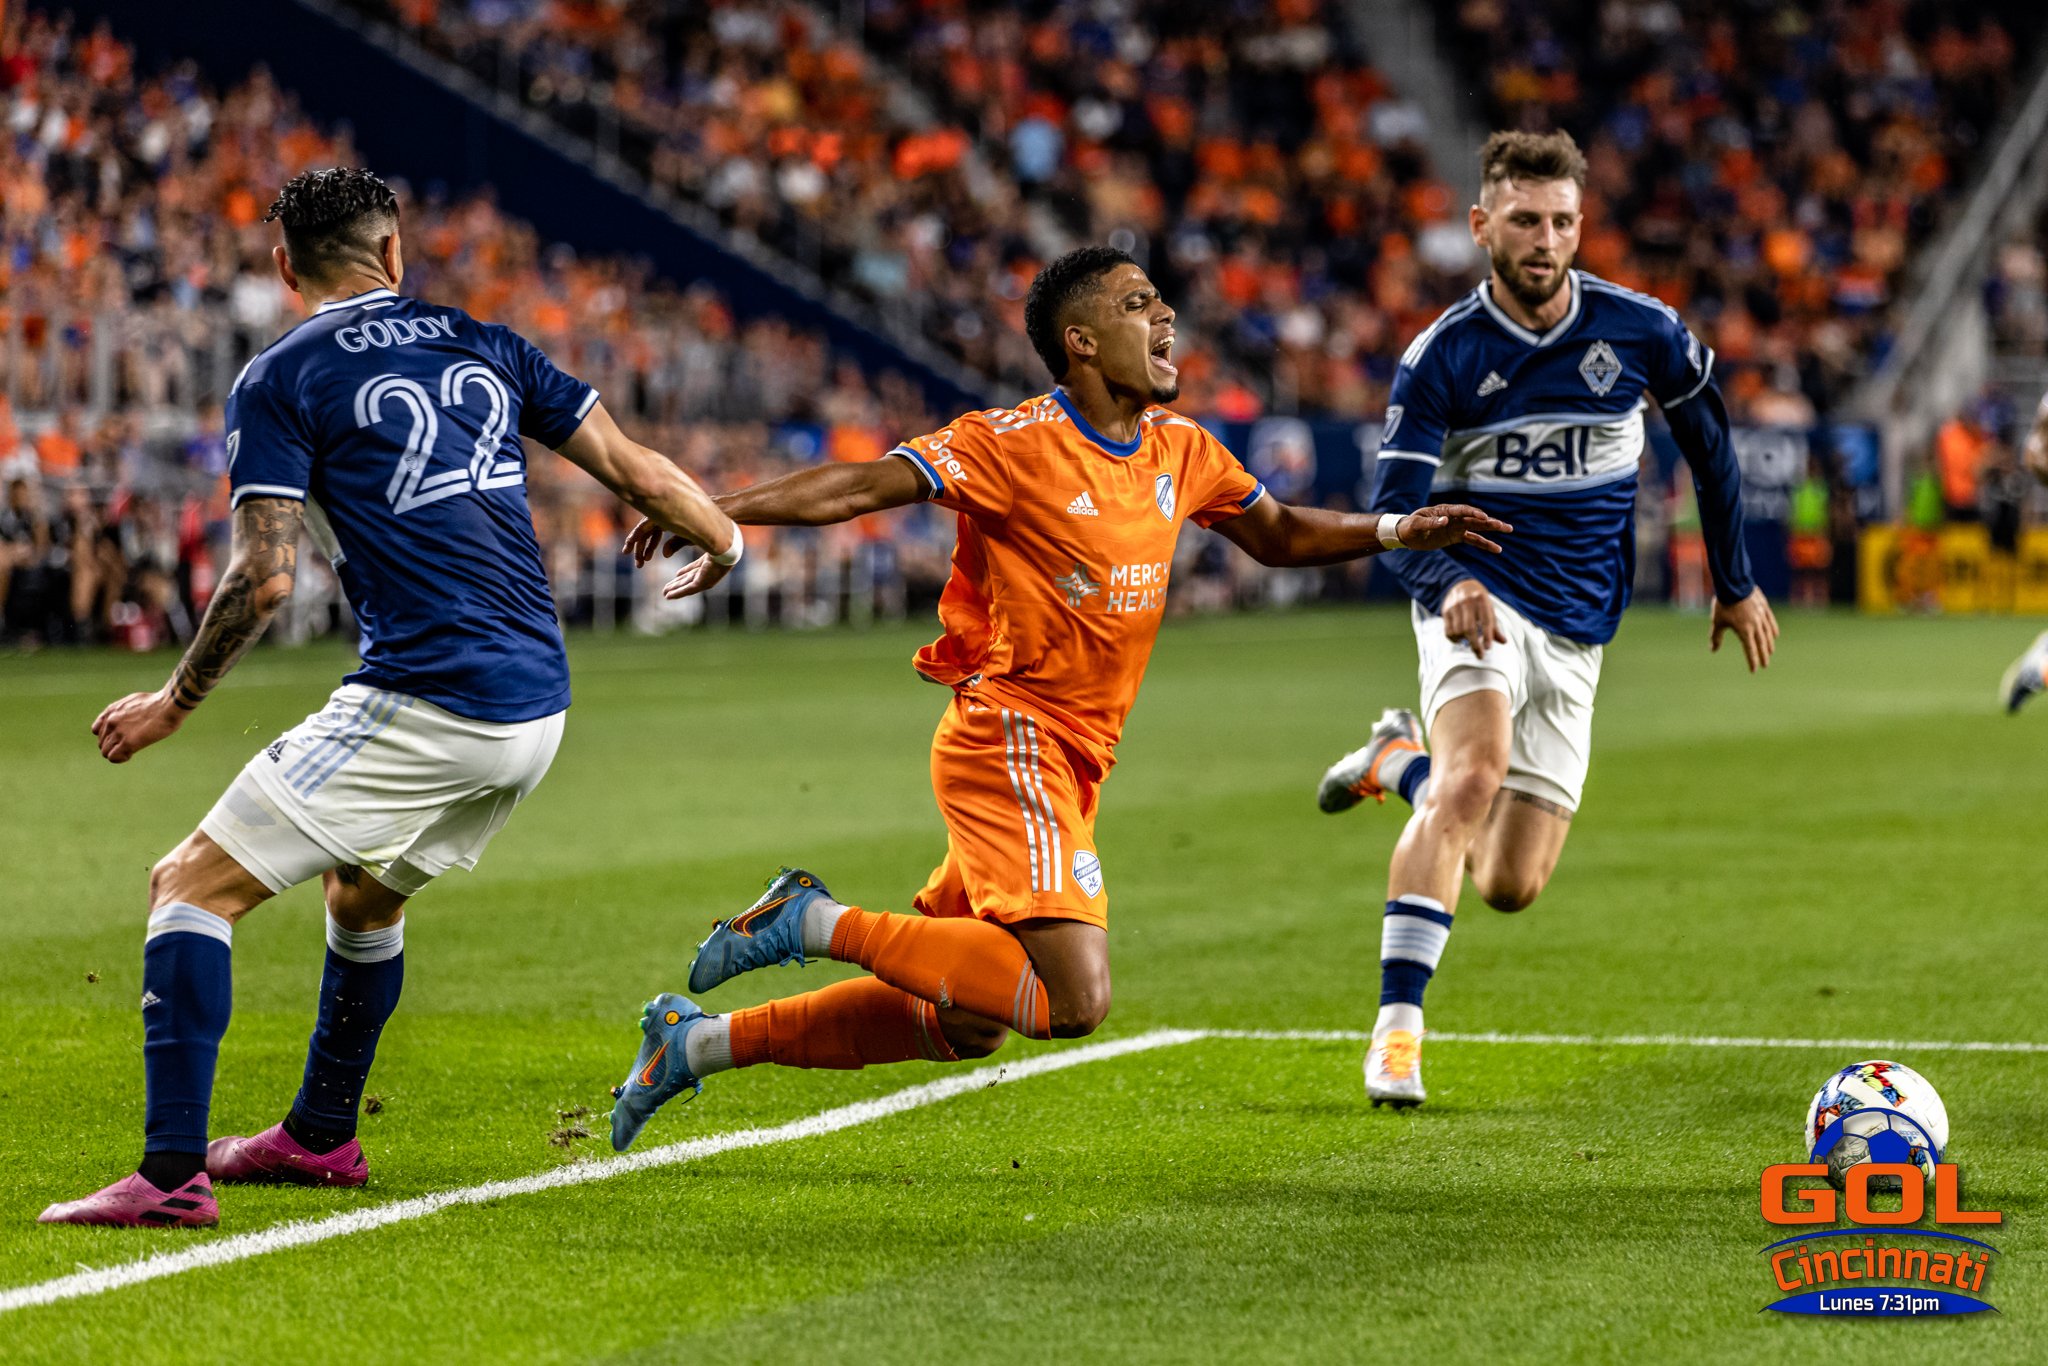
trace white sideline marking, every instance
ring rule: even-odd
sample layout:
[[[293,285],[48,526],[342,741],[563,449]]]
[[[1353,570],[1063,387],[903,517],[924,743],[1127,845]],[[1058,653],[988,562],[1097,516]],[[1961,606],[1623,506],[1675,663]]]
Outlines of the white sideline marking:
[[[1006,1064],[986,1066],[774,1126],[716,1134],[614,1158],[563,1166],[525,1177],[490,1182],[308,1220],[295,1221],[125,1263],[88,1270],[0,1292],[0,1313],[104,1293],[147,1281],[364,1232],[436,1213],[444,1209],[594,1182],[734,1151],[816,1137],[872,1122],[993,1085],[1148,1050],[1191,1042],[1203,1037],[1202,1032],[1166,1029],[1044,1054]]]
[[[1431,1031],[1424,1036],[1431,1042],[1499,1044],[1635,1047],[1710,1047],[1740,1049],[1781,1049],[1866,1051],[1876,1054],[1917,1051],[1987,1052],[2029,1054],[2048,1053],[2048,1043],[2018,1041],[1895,1040],[1661,1035],[1591,1035],[1540,1033]],[[1201,1031],[1203,1037],[1263,1041],[1324,1041],[1369,1042],[1371,1032],[1351,1030],[1250,1030],[1218,1029]]]
[[[0,1291],[0,1313],[95,1295],[160,1278],[365,1232],[455,1207],[594,1182],[734,1151],[816,1137],[872,1122],[987,1087],[1125,1055],[1204,1040],[1366,1042],[1369,1032],[1341,1030],[1162,1029],[1127,1038],[1082,1045],[1005,1064],[986,1066],[774,1126],[716,1134],[628,1155],[555,1168],[525,1177],[494,1181],[308,1220],[293,1221],[189,1248]],[[1826,1050],[1880,1054],[1930,1051],[2048,1054],[2048,1043],[1987,1041],[1924,1041],[1661,1035],[1588,1035],[1491,1032],[1433,1032],[1427,1037],[1439,1043],[1641,1047],[1697,1047]]]

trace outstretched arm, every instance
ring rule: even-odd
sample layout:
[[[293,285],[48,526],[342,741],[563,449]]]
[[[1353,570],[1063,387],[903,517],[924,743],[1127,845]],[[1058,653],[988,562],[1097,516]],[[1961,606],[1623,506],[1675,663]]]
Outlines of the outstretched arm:
[[[153,693],[134,693],[107,706],[91,727],[103,757],[117,764],[174,732],[248,650],[290,596],[295,575],[297,547],[305,505],[294,499],[249,497],[234,510],[232,559],[192,642],[164,687]]]
[[[1270,496],[1259,498],[1244,514],[1215,524],[1214,529],[1262,563],[1271,566],[1309,566],[1333,564],[1372,555],[1391,548],[1382,540],[1380,514],[1340,513],[1324,509],[1287,505]],[[1501,549],[1486,533],[1507,533],[1513,528],[1472,506],[1453,504],[1428,507],[1396,518],[1388,525],[1402,549],[1433,550],[1461,544],[1496,553]]]
[[[716,497],[715,506],[737,523],[749,525],[820,526],[843,522],[866,514],[922,501],[928,486],[910,462],[892,455],[871,461],[823,464]],[[664,542],[659,530],[644,521],[627,538],[624,549],[642,566],[652,559],[658,547],[664,556],[674,556],[684,542],[673,536]],[[691,583],[690,592],[710,586]]]
[[[926,496],[926,482],[908,461],[892,455],[871,461],[827,464],[792,473],[742,490],[720,495],[717,504],[738,522],[753,525],[819,526],[842,522],[874,512],[919,502]]]
[[[1690,398],[1665,403],[1663,411],[1675,440],[1692,473],[1716,600],[1711,615],[1710,650],[1718,651],[1724,633],[1733,630],[1741,644],[1750,672],[1768,666],[1775,648],[1779,626],[1765,596],[1754,583],[1745,544],[1740,469],[1732,445],[1727,414],[1717,385],[1707,382]]]
[[[558,448],[560,453],[595,478],[647,519],[642,524],[670,534],[674,545],[695,544],[713,556],[727,555],[738,548],[738,529],[731,519],[719,511],[703,488],[670,459],[628,438],[600,402],[592,409],[570,438]]]

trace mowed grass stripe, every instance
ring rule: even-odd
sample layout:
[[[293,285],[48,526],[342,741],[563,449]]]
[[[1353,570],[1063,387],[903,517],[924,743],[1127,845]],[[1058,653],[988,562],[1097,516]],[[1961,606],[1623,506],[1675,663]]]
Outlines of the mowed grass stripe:
[[[1366,1042],[1369,1032],[1334,1030],[1162,1029],[972,1070],[774,1126],[731,1131],[609,1159],[561,1167],[521,1178],[499,1180],[310,1220],[293,1221],[180,1251],[77,1273],[0,1292],[0,1313],[96,1295],[152,1280],[357,1234],[434,1214],[445,1209],[580,1185],[742,1150],[824,1136],[934,1104],[979,1089],[1132,1054],[1207,1040],[1270,1042]],[[1433,1042],[1459,1044],[1850,1050],[1896,1053],[1916,1051],[2048,1053],[2048,1044],[2027,1042],[1748,1038],[1669,1035],[1583,1035],[1491,1032],[1433,1032]]]
[[[294,1221],[175,1252],[73,1274],[0,1292],[0,1313],[91,1296],[161,1278],[344,1237],[431,1215],[441,1210],[596,1182],[736,1151],[817,1137],[873,1122],[988,1087],[1144,1051],[1192,1042],[1204,1036],[1198,1031],[1158,1030],[964,1072],[771,1127],[737,1130],[598,1161],[564,1166],[520,1178],[494,1181],[310,1220]]]

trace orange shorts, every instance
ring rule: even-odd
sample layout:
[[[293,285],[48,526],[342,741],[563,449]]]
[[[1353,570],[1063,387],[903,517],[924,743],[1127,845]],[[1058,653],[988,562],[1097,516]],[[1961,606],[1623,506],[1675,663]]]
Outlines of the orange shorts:
[[[932,784],[948,833],[948,853],[912,904],[924,916],[973,916],[1003,923],[1044,918],[1077,920],[1106,928],[1107,899],[1093,835],[1100,783],[1082,776],[1065,744],[1034,716],[992,702],[957,695],[939,724],[932,750]]]

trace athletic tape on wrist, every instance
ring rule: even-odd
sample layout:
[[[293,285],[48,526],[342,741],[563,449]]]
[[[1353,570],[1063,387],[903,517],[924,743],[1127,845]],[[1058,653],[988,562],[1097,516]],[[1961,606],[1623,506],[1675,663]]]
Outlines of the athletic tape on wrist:
[[[1378,522],[1376,533],[1381,545],[1388,549],[1399,549],[1404,547],[1397,533],[1402,519],[1402,514],[1389,512],[1381,515]]]
[[[727,551],[720,554],[711,555],[711,562],[721,567],[729,568],[738,564],[744,555],[744,539],[739,525],[735,522],[733,526],[733,539]]]

